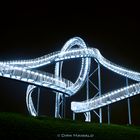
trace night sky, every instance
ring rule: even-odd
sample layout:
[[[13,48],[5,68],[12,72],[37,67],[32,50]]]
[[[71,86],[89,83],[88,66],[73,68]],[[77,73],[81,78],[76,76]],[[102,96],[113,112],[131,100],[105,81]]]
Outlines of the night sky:
[[[38,3],[32,2],[28,3],[16,2],[15,7],[6,6],[2,12],[0,30],[1,34],[0,43],[0,61],[7,60],[15,60],[35,58],[55,51],[59,51],[67,40],[75,36],[81,37],[88,44],[86,46],[98,48],[104,57],[117,64],[131,69],[140,72],[139,54],[140,40],[140,21],[138,15],[139,12],[137,7],[131,3],[127,4],[119,3],[109,3],[77,4],[71,1],[71,2],[62,3],[66,6],[56,3]],[[0,112],[15,112],[28,115],[28,113],[25,102],[25,93],[28,84],[0,77]],[[125,86],[125,78],[115,74],[101,67],[102,83],[102,92],[104,93],[111,90]],[[40,115],[54,116],[54,106],[55,94],[47,89],[41,88],[40,107]],[[128,123],[127,112],[127,100],[123,100],[123,101],[115,103],[111,105],[111,123],[119,123],[126,124]],[[63,76],[68,79],[75,80],[80,68],[80,60],[72,60],[69,62],[64,62],[63,72],[64,72]],[[140,95],[131,98],[132,123],[136,125],[140,125]],[[84,88],[72,97],[67,99],[66,117],[72,118],[72,113],[70,110],[70,102],[74,100],[77,101],[81,101],[85,99],[85,88]],[[54,65],[49,65],[51,66],[40,68],[43,70],[54,73]],[[103,122],[107,122],[107,108],[103,107]],[[77,114],[77,119],[84,119],[83,114]],[[97,117],[93,114],[93,121],[97,122]],[[130,84],[134,82],[130,80]],[[95,93],[91,93],[92,97]],[[36,97],[34,94],[34,100]]]

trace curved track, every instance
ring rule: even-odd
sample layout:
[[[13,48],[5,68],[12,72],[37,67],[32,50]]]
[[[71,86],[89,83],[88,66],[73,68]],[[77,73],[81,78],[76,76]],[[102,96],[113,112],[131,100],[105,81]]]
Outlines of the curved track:
[[[116,73],[125,77],[127,77],[134,80],[138,82],[140,81],[140,73],[130,70],[115,64],[104,58],[101,54],[98,49],[94,48],[88,48],[82,39],[78,37],[74,37],[67,42],[66,43],[62,49],[63,50],[53,53],[37,58],[29,60],[13,61],[0,62],[0,76],[9,78],[25,82],[30,84],[27,89],[26,96],[26,101],[27,107],[31,115],[35,116],[37,115],[37,111],[35,109],[31,96],[36,86],[39,86],[49,88],[56,92],[61,97],[61,93],[65,93],[67,97],[68,96],[71,96],[75,94],[84,84],[86,80],[87,75],[89,74],[90,68],[90,64],[91,58],[93,58],[106,68]],[[92,98],[92,99],[80,102],[72,102],[71,105],[71,110],[77,113],[80,112],[86,112],[91,110],[96,109],[101,107],[126,98],[133,96],[140,93],[140,83],[138,83],[107,93],[100,97]],[[74,83],[66,79],[62,78],[62,74],[61,73],[62,69],[63,61],[70,59],[74,59],[76,58],[80,58],[82,59],[81,68],[79,75],[77,79]],[[54,63],[56,64],[55,69],[55,74],[52,74],[40,71],[34,70],[36,68],[47,65],[52,64],[50,63]],[[75,46],[79,46],[77,47],[75,49]]]

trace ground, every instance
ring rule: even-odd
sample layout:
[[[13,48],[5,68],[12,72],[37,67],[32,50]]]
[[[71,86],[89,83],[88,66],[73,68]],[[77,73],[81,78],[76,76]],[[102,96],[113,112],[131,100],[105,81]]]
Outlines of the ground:
[[[32,117],[14,113],[0,113],[0,137],[8,139],[8,138],[23,139],[35,139],[33,140],[40,139],[53,139],[51,138],[58,139],[68,139],[66,138],[73,139],[88,139],[101,140],[99,139],[106,140],[118,140],[116,139],[123,140],[136,140],[140,139],[140,127],[136,126],[129,126],[110,124],[112,125],[102,124],[102,125],[94,123],[87,123],[79,121],[75,121],[64,119],[58,119],[47,117]]]

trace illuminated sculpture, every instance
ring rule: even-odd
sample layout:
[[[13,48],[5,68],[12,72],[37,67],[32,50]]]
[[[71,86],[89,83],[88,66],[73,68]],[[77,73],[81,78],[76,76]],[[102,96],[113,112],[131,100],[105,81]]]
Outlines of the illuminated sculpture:
[[[34,59],[28,60],[12,61],[0,62],[0,76],[9,78],[26,82],[30,84],[27,89],[26,96],[26,102],[29,113],[33,116],[37,116],[38,112],[35,108],[32,99],[32,94],[36,86],[44,87],[52,89],[56,93],[55,116],[56,117],[62,116],[60,114],[60,106],[65,97],[69,97],[73,95],[80,90],[87,80],[89,75],[91,58],[93,58],[99,65],[98,69],[100,70],[100,64],[110,70],[114,72],[127,78],[129,78],[138,82],[140,81],[140,73],[126,69],[126,68],[119,66],[109,61],[102,56],[98,49],[94,48],[87,48],[86,44],[80,37],[75,37],[66,42],[61,51],[56,52]],[[98,72],[99,82],[99,89],[98,87],[99,92],[97,97],[91,98],[81,102],[71,102],[71,110],[75,113],[85,113],[86,121],[90,121],[90,111],[99,108],[99,112],[100,122],[102,122],[102,114],[101,107],[105,106],[110,104],[135,95],[140,93],[140,83],[133,84],[120,89],[101,95],[100,75],[100,71]],[[74,83],[62,77],[62,69],[63,61],[70,59],[74,59],[75,58],[82,58],[81,69],[79,75],[77,79]],[[55,63],[55,73],[53,74],[43,72],[32,69],[42,66],[52,64],[50,63]],[[72,47],[78,46],[76,49]],[[89,90],[87,87],[87,92]]]

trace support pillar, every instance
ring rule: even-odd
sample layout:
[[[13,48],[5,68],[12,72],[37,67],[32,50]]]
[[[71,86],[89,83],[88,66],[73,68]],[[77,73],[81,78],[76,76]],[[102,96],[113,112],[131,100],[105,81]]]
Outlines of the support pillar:
[[[40,93],[40,88],[38,88],[37,99],[37,115],[39,115],[39,105]]]
[[[56,92],[55,107],[55,118],[58,118],[59,116],[59,107],[60,97],[59,93]]]
[[[100,65],[98,61],[98,80],[99,94],[99,98],[101,95],[101,80],[100,69]],[[102,108],[99,108],[99,122],[102,123]]]
[[[100,98],[101,94],[101,78],[100,63],[98,62],[99,61],[95,59],[95,60],[97,63],[97,68],[95,68],[95,70],[89,75],[88,80],[93,87],[97,90],[97,92],[94,96],[94,97],[98,97],[99,96]],[[99,119],[99,123],[102,124],[102,108],[99,108],[98,111],[93,110],[93,111],[97,116]],[[90,78],[96,71],[97,73],[98,81],[97,85],[93,83],[90,79]],[[88,87],[87,85],[87,87],[87,94],[89,90]],[[88,113],[87,112],[83,114],[85,114],[86,117]],[[88,93],[87,96],[88,98]],[[88,86],[88,83],[87,84]]]
[[[86,94],[87,92],[86,97],[88,101],[89,98],[89,78],[87,74],[86,85]],[[91,111],[87,112],[84,113],[85,117],[85,121],[87,122],[91,122],[91,116],[90,112]]]
[[[56,97],[55,108],[55,118],[64,118],[65,116],[65,102],[66,102],[65,98],[65,94],[60,93],[56,93]]]
[[[130,126],[131,124],[131,111],[130,102],[130,98],[127,99],[128,109],[128,122]],[[128,78],[126,76],[126,86],[128,86]],[[128,90],[128,92],[129,92],[129,91]]]
[[[62,101],[61,112],[61,117],[64,118],[65,118],[65,95],[63,93],[62,97]]]
[[[129,125],[133,124],[131,122],[131,113],[130,102],[130,98],[127,99],[128,107],[128,113]]]
[[[89,79],[87,74],[86,86],[86,91],[87,95],[86,93],[86,98],[88,101],[89,97]]]
[[[73,111],[73,120],[75,120],[75,113]]]
[[[108,114],[108,125],[110,125],[110,105],[107,106]]]

